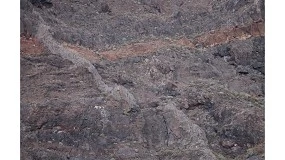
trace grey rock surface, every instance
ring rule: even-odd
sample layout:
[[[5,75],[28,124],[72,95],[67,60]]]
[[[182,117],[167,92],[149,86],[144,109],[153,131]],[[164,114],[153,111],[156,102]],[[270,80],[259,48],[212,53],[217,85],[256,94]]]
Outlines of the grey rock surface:
[[[59,1],[21,0],[21,150],[21,159],[26,160],[50,159],[75,160],[179,160],[213,160],[224,159],[247,160],[264,159],[264,81],[265,77],[264,62],[264,12],[264,0],[221,0],[217,1],[207,0],[174,1],[152,0],[122,0],[116,1],[104,0],[65,0]]]

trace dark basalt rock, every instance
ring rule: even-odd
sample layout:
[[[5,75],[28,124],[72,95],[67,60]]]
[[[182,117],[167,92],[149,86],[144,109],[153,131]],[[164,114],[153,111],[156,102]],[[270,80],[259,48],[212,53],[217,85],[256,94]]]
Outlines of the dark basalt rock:
[[[32,3],[31,4],[39,8],[44,8],[42,7],[51,8],[53,5],[53,3],[47,0],[28,0]]]
[[[223,159],[245,159],[249,160],[264,159],[264,62],[264,36],[256,33],[252,36],[234,35],[239,37],[230,41],[211,40],[216,44],[205,46],[194,37],[202,35],[213,34],[224,29],[238,29],[264,19],[264,1],[253,2],[244,0],[199,1],[169,0],[171,1],[150,0],[131,1],[127,0],[115,1],[74,1],[64,0],[60,2],[43,0],[21,0],[21,34],[27,42],[36,39],[45,47],[39,54],[21,53],[21,159],[51,159],[94,160],[141,159],[148,160],[171,159],[175,160],[202,159],[208,160]],[[139,47],[141,43],[155,42],[162,47],[149,53],[132,54],[138,50],[147,50]],[[129,53],[121,57],[112,59],[115,54],[102,55],[103,51],[117,52],[124,47],[130,49]],[[196,40],[194,47],[182,45],[186,42],[179,41],[182,36],[190,41]],[[88,48],[88,53],[84,52],[82,48]],[[150,49],[158,46],[149,45]]]

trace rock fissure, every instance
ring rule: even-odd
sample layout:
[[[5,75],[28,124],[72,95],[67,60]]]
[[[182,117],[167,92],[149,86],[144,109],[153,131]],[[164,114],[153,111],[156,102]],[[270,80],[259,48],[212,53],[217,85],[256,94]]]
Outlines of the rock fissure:
[[[129,110],[134,107],[134,108],[138,107],[138,106],[134,97],[125,87],[121,86],[110,87],[105,84],[102,79],[97,70],[92,63],[88,60],[79,55],[78,53],[67,50],[62,46],[54,40],[49,32],[49,27],[42,23],[39,27],[37,35],[37,38],[42,40],[42,41],[48,48],[53,54],[57,54],[64,58],[69,60],[73,62],[76,66],[78,66],[86,68],[92,73],[94,80],[94,81],[99,89],[104,93],[112,95],[115,99],[119,100],[123,99],[127,101],[130,105],[130,106]]]

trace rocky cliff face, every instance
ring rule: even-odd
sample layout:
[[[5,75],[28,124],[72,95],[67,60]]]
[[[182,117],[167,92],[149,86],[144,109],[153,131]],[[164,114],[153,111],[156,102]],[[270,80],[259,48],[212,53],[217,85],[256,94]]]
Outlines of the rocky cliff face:
[[[94,160],[131,160],[135,159],[152,160],[206,160],[231,159],[260,160],[264,159],[264,11],[264,0],[168,0],[121,0],[117,1],[107,0],[60,0],[21,0],[21,159],[26,160],[49,159]]]

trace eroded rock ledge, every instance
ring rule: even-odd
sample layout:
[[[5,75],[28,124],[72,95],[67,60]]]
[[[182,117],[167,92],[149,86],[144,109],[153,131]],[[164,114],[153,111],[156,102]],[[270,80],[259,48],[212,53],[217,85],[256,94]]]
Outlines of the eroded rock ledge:
[[[206,47],[213,47],[219,45],[225,44],[233,41],[240,40],[245,40],[252,37],[257,37],[264,36],[264,22],[255,22],[250,25],[245,27],[223,28],[216,31],[212,31],[208,33],[205,33],[192,39],[185,38],[185,37],[177,39],[172,39],[168,38],[166,39],[162,39],[152,40],[144,42],[134,43],[109,50],[101,52],[95,52],[89,49],[82,46],[78,46],[65,43],[64,46],[81,54],[92,62],[95,62],[101,59],[101,58],[109,60],[115,60],[123,58],[131,57],[140,56],[157,52],[160,49],[170,47],[185,47],[193,49],[197,48]]]

